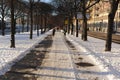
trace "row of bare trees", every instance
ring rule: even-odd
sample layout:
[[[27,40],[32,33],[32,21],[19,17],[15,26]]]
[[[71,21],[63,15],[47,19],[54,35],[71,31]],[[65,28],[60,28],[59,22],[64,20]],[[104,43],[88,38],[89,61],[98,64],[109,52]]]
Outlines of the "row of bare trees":
[[[37,34],[39,37],[39,29],[41,29],[41,33],[45,32],[46,30],[47,20],[48,16],[52,14],[53,6],[50,6],[52,5],[45,3],[39,1],[41,0],[35,1],[37,0],[0,0],[0,8],[1,28],[2,34],[4,37],[5,33],[5,18],[8,18],[8,16],[11,20],[11,46],[9,47],[14,48],[15,48],[15,37],[16,21],[17,19],[21,19],[21,23],[23,24],[22,29],[23,32],[24,30],[24,25],[27,21],[27,31],[30,31],[30,39],[34,38],[33,37],[33,29],[37,28],[35,29],[37,29]],[[29,30],[29,26],[30,24],[30,28]],[[27,18],[26,20],[24,19]],[[46,29],[43,29],[44,28]]]
[[[0,0],[0,13],[1,17],[0,15],[1,23],[1,27],[3,37],[5,34],[4,32],[5,26],[4,22],[5,23],[4,19],[8,16],[9,7],[7,7],[8,3],[8,1],[6,0]]]
[[[86,14],[92,7],[93,6],[100,2],[101,1],[100,0],[57,0],[53,0],[53,6],[54,4],[56,8],[57,6],[57,10],[59,14],[63,14],[66,18],[67,15],[69,21],[68,22],[68,26],[67,30],[69,34],[70,30],[70,25],[72,26],[71,30],[71,34],[73,34],[73,22],[72,24],[73,20],[72,22],[73,15],[75,17],[76,21],[76,37],[78,37],[78,31],[79,33],[78,28],[78,24],[77,13],[80,12],[82,13],[82,23],[83,21],[81,28],[82,26],[82,34],[81,38],[83,41],[87,41],[87,21]],[[114,20],[115,14],[117,10],[118,6],[120,0],[109,0],[110,6],[110,11],[108,17],[108,27],[106,40],[105,51],[111,51],[112,39],[113,27],[114,27],[113,23],[114,25]],[[102,1],[106,1],[105,0],[101,0]]]

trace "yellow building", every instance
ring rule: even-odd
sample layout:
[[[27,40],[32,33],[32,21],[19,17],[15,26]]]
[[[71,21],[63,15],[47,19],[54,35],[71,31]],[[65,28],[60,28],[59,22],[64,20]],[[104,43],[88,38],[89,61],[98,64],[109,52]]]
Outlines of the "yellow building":
[[[90,31],[94,31],[105,32],[107,31],[108,19],[108,14],[110,10],[110,4],[108,0],[104,1],[101,1],[97,4],[94,6],[93,6],[91,14],[91,18],[92,19],[88,20],[89,27],[88,25]],[[114,28],[115,31],[120,31],[119,27],[120,29],[120,6],[119,4],[118,9],[116,13],[114,21],[115,21],[114,24],[115,27]]]

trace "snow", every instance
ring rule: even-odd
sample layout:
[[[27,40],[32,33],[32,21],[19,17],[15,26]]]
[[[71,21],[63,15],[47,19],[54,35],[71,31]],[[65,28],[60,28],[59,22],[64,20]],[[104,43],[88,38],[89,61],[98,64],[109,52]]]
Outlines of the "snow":
[[[103,40],[97,39],[92,37],[88,37],[88,41],[83,41],[81,40],[81,36],[79,33],[79,37],[75,37],[74,35],[68,35],[66,36],[68,40],[69,39],[76,47],[76,48],[80,49],[86,53],[83,54],[89,54],[89,56],[92,60],[93,62],[94,60],[94,63],[98,64],[100,69],[106,73],[103,74],[107,75],[108,79],[111,80],[120,80],[120,57],[119,59],[120,55],[120,44],[112,43],[112,48],[111,52],[106,52],[104,51],[105,47],[105,41]]]
[[[34,45],[35,45],[44,39],[47,35],[51,33],[51,31],[48,32],[39,36],[38,38],[37,33],[35,30],[33,33],[33,39],[29,39],[29,32],[19,33],[18,32],[15,36],[16,41],[15,39],[16,48],[10,48],[10,35],[2,36],[0,36],[0,75],[2,75],[7,71],[9,71],[12,65],[19,60],[25,56],[30,50],[30,49],[34,47]]]
[[[81,36],[79,33],[79,37],[76,37],[72,35],[66,35],[66,37],[77,47],[75,48],[81,49],[84,53],[85,54],[89,54],[89,56],[92,60],[94,63],[98,64],[100,69],[104,71],[103,74],[108,75],[106,76],[110,79],[108,80],[120,80],[120,49],[120,44],[112,43],[112,51],[110,52],[106,52],[104,51],[105,47],[105,41],[103,40],[98,39],[90,37],[88,37],[88,41],[83,41],[81,40]],[[25,56],[30,50],[32,48],[39,42],[44,39],[47,35],[51,34],[51,31],[50,31],[46,33],[41,35],[38,37],[36,32],[33,33],[33,38],[31,41],[29,38],[29,33],[25,32],[24,33],[20,33],[16,34],[15,38],[16,40],[16,48],[10,48],[10,35],[2,36],[0,36],[0,75],[2,75],[7,71],[9,71],[12,65],[19,60]]]

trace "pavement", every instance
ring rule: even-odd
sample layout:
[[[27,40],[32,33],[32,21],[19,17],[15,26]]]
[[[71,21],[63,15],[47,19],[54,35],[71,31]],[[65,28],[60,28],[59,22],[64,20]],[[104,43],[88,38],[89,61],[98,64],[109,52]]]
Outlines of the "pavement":
[[[68,35],[66,36],[68,40],[70,40],[73,45],[74,43],[74,45],[78,50],[82,50],[84,54],[85,55],[89,55],[90,60],[97,65],[98,65],[98,68],[96,68],[102,70],[102,72],[95,71],[96,74],[95,75],[97,74],[103,76],[101,75],[106,76],[107,76],[108,79],[101,79],[101,78],[98,80],[120,80],[120,66],[119,68],[120,60],[119,56],[120,54],[120,45],[113,42],[112,44],[112,48],[111,51],[107,51],[106,53],[105,48],[105,42],[107,41],[91,37],[88,36],[88,41],[85,41],[81,40],[81,34],[79,34],[79,37],[75,37],[75,35]],[[95,72],[91,73],[91,74],[95,74],[93,73]]]
[[[58,31],[59,32],[56,32],[54,36],[49,35],[44,41],[45,41],[40,44],[36,45],[37,46],[20,61],[16,63],[17,67],[15,66],[12,67],[11,70],[4,75],[0,77],[0,80],[108,80],[105,74],[101,74],[104,72],[99,68],[99,65],[94,62],[89,56],[90,55],[85,55],[83,51],[76,48],[75,47],[70,41],[65,38],[64,34]],[[46,45],[46,46],[43,45],[47,44]],[[24,67],[23,65],[24,62]],[[22,67],[21,65],[22,63]],[[48,44],[50,45],[47,45]]]
[[[65,44],[64,38],[62,33],[58,33],[56,32],[55,36],[53,38],[53,43],[51,47],[51,49],[48,55],[47,53],[46,55],[48,58],[43,60],[43,61],[40,67],[38,68],[42,68],[38,70],[38,74],[40,74],[39,78],[36,80],[75,80],[75,76],[73,67],[71,58],[69,52],[69,51],[66,45]]]

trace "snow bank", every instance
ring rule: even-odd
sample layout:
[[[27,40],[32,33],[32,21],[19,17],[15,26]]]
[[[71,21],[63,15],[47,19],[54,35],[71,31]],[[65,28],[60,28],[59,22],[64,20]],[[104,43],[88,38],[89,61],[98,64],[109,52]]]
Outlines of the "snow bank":
[[[10,48],[10,35],[2,36],[0,36],[0,46],[1,44],[0,49],[0,75],[2,75],[6,72],[10,70],[11,66],[16,62],[25,56],[30,50],[32,48],[37,44],[43,40],[47,35],[51,34],[51,31],[48,32],[39,36],[38,38],[37,33],[36,31],[34,32],[33,33],[33,37],[32,41],[30,38],[29,40],[29,32],[20,33],[15,35],[15,40],[16,48]]]

